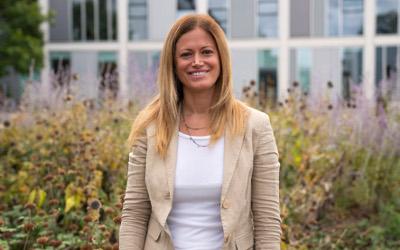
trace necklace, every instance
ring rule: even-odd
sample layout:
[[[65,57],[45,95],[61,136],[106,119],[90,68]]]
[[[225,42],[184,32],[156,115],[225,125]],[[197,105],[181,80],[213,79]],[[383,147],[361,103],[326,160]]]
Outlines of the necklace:
[[[182,112],[182,119],[185,126],[187,130],[189,135],[189,139],[196,145],[199,147],[208,147],[209,144],[206,145],[200,144],[195,140],[194,139],[191,134],[190,131],[191,130],[198,130],[207,128],[208,127],[200,128],[192,128],[188,126],[185,120],[183,113],[183,110]]]

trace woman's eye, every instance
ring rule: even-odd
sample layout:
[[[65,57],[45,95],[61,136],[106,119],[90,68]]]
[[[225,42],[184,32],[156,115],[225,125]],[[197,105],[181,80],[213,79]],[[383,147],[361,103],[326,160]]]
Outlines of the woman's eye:
[[[203,54],[208,55],[214,54],[213,53],[213,51],[211,50],[205,50],[204,49]]]
[[[186,58],[190,56],[192,54],[188,52],[184,52],[186,53],[182,53],[181,56],[181,57]]]

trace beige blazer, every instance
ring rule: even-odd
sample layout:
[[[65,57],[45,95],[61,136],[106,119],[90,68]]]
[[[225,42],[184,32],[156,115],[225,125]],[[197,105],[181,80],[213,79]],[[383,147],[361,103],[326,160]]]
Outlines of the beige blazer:
[[[248,107],[248,122],[244,133],[239,136],[233,136],[226,132],[225,136],[223,181],[221,199],[221,218],[224,234],[224,250],[243,249],[280,249],[281,227],[279,203],[279,167],[277,147],[268,116],[264,113]],[[155,151],[155,126],[149,126],[146,131],[146,136],[142,137],[136,144],[129,155],[128,172],[128,177],[119,236],[119,245],[121,250],[174,250],[170,231],[166,222],[172,207],[174,196],[174,181],[177,151],[178,132],[173,136],[166,158],[162,159]]]

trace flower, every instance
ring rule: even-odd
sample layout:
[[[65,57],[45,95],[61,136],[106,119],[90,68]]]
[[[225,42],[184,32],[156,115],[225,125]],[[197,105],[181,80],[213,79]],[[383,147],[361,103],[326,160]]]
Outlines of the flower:
[[[52,199],[49,201],[49,205],[52,206],[56,206],[60,203],[59,202],[57,199]]]
[[[29,223],[24,224],[24,231],[29,232],[30,231],[34,228],[34,224],[29,222]]]
[[[32,203],[29,203],[25,204],[24,208],[31,210],[32,210],[36,208],[36,205]]]
[[[82,219],[87,223],[92,222],[92,217],[88,215],[87,215]]]
[[[4,127],[9,127],[11,125],[10,121],[7,120],[3,122]]]
[[[121,216],[117,216],[113,218],[113,220],[116,224],[120,224],[121,222]]]
[[[44,236],[40,237],[35,241],[39,244],[42,245],[46,245],[48,243],[49,239],[48,237]]]
[[[97,199],[92,199],[94,200],[89,200],[89,206],[90,208],[95,210],[100,209],[102,205],[100,201]]]
[[[55,247],[56,248],[61,245],[62,241],[58,240],[54,240],[54,239],[50,241],[49,244],[51,246]]]

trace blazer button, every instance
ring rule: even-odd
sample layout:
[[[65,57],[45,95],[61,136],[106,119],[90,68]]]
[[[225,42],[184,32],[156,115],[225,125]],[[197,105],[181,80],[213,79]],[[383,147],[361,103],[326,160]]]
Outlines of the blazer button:
[[[229,235],[226,235],[224,238],[224,242],[225,244],[229,242],[229,237],[230,239]]]
[[[229,202],[228,201],[224,201],[222,205],[222,206],[224,209],[228,209],[229,207]]]

